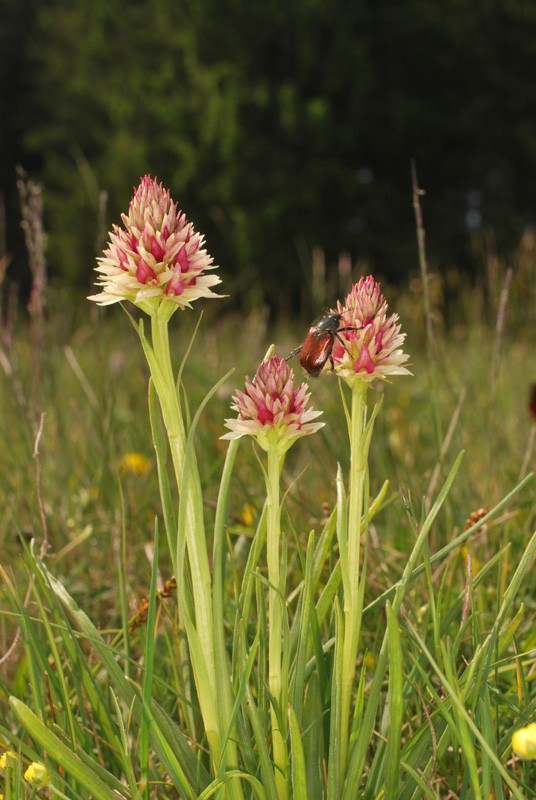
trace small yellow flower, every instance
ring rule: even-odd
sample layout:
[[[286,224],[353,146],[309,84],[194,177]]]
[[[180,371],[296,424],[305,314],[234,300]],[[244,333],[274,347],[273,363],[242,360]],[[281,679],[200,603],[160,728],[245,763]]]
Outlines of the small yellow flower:
[[[15,766],[18,762],[18,755],[12,751],[8,750],[1,755],[0,760],[0,769],[6,770],[6,768]]]
[[[151,464],[150,460],[145,456],[139,453],[130,453],[124,455],[121,460],[119,465],[121,470],[124,474],[129,474],[142,476],[146,475],[149,471]]]
[[[365,664],[364,664],[367,671],[372,671],[376,666],[376,661],[373,655],[369,652],[368,652],[365,659]]]
[[[32,762],[27,769],[24,775],[24,779],[31,784],[38,787],[47,786],[50,782],[50,775],[45,765],[39,762]]]
[[[523,758],[528,759],[536,759],[536,723],[533,723],[515,732],[512,737],[512,747],[517,754]]]
[[[245,503],[243,507],[242,514],[242,521],[245,526],[250,527],[253,525],[254,519],[254,509],[250,504]]]

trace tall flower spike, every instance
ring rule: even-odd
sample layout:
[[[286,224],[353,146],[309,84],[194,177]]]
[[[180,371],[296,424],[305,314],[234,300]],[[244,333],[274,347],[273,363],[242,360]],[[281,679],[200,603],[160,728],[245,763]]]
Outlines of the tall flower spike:
[[[213,261],[204,247],[204,237],[197,233],[163,187],[147,174],[142,180],[131,201],[128,215],[122,214],[123,228],[114,224],[108,246],[95,269],[100,273],[96,283],[102,287],[101,293],[88,297],[102,306],[125,300],[129,300],[153,315],[166,300],[169,305],[169,316],[178,307],[191,307],[191,302],[201,297],[219,297],[210,290],[222,281],[215,275],[206,275],[205,270],[214,269]]]
[[[410,357],[401,350],[406,334],[402,333],[397,314],[387,315],[388,305],[380,290],[380,284],[374,281],[373,276],[367,276],[353,286],[344,303],[338,303],[337,310],[341,315],[340,330],[335,342],[332,354],[335,372],[348,380],[357,377],[366,382],[371,382],[376,378],[383,378],[397,374],[412,374],[403,365]]]
[[[238,412],[238,418],[225,420],[225,425],[231,430],[221,439],[234,439],[246,435],[253,435],[265,452],[274,446],[283,454],[299,437],[314,433],[325,424],[321,422],[311,422],[323,412],[306,408],[310,395],[307,391],[307,385],[303,382],[296,390],[294,373],[285,360],[274,355],[260,364],[253,380],[247,377],[244,391],[237,391],[232,408]]]

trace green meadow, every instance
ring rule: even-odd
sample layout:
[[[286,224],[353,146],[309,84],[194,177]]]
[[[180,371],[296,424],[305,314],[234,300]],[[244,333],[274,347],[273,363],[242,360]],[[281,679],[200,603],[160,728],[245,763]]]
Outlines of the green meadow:
[[[400,286],[381,284],[391,312],[399,315],[412,374],[375,382],[368,394],[369,410],[381,400],[370,444],[361,561],[367,554],[355,682],[352,695],[348,771],[331,772],[337,749],[330,732],[337,658],[334,640],[343,587],[332,580],[339,558],[337,508],[341,514],[340,484],[348,480],[350,454],[343,401],[350,396],[334,375],[306,376],[295,358],[296,381],[307,380],[313,408],[322,412],[323,429],[298,441],[288,453],[281,476],[281,523],[285,580],[283,639],[286,695],[292,708],[287,729],[289,796],[303,799],[536,798],[536,766],[512,753],[512,734],[536,720],[536,614],[534,438],[536,409],[529,410],[530,388],[535,382],[536,243],[527,235],[508,264],[492,254],[482,258],[480,278],[471,284],[455,267],[440,276],[430,267],[427,298],[417,273]],[[273,761],[266,669],[267,576],[263,552],[252,569],[248,559],[262,530],[266,497],[262,452],[248,436],[240,439],[224,509],[223,634],[235,701],[231,738],[238,752],[235,774],[212,760],[180,622],[153,441],[148,415],[148,367],[134,326],[119,306],[101,309],[50,284],[45,316],[37,319],[12,305],[6,286],[0,363],[0,567],[0,745],[17,756],[0,774],[3,797],[134,798],[282,797]],[[237,314],[230,299],[195,302],[193,311],[177,311],[169,325],[172,362],[177,373],[189,348],[181,379],[186,419],[191,423],[203,399],[221,377],[234,370],[204,406],[194,436],[210,566],[220,486],[229,442],[221,440],[233,395],[256,370],[270,344],[283,357],[304,340],[311,320],[290,318],[273,321],[265,308]],[[50,787],[37,789],[22,777],[31,761],[47,765]],[[317,288],[318,312],[344,296],[347,286]],[[252,599],[244,606],[245,575],[254,576]],[[154,559],[157,518],[158,564]]]

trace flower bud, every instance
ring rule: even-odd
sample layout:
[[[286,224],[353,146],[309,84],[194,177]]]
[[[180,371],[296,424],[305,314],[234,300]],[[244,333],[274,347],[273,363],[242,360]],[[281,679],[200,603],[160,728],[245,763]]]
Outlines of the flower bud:
[[[247,377],[244,392],[237,391],[232,408],[239,413],[238,419],[229,419],[224,422],[231,432],[224,435],[221,439],[234,439],[246,435],[254,436],[262,448],[267,451],[271,447],[275,447],[284,454],[297,438],[316,432],[325,423],[313,422],[322,412],[306,408],[310,395],[307,391],[307,385],[303,383],[296,390],[294,373],[285,360],[275,355],[261,363],[253,380]]]

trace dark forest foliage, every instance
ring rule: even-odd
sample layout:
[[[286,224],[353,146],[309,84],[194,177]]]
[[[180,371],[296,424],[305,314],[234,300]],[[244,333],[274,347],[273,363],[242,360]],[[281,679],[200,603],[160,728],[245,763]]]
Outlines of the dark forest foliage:
[[[536,47],[536,5],[508,0],[487,1],[371,0],[137,0],[89,0],[74,3],[63,0],[0,0],[2,11],[2,129],[0,187],[8,199],[8,250],[14,255],[10,274],[24,284],[23,255],[18,256],[18,212],[15,188],[15,163],[43,183],[51,270],[72,282],[89,288],[95,252],[111,222],[117,220],[141,174],[158,175],[207,239],[208,246],[245,305],[267,297],[275,307],[285,297],[298,299],[302,283],[309,280],[311,247],[323,247],[330,264],[344,250],[395,280],[416,267],[416,257],[409,160],[416,159],[420,184],[426,189],[425,214],[429,259],[440,268],[453,263],[473,269],[475,247],[492,232],[504,251],[516,245],[525,227],[536,222],[533,176],[536,171],[536,102],[533,87]],[[105,224],[98,228],[101,191],[109,193]]]

